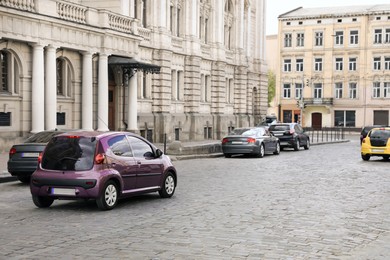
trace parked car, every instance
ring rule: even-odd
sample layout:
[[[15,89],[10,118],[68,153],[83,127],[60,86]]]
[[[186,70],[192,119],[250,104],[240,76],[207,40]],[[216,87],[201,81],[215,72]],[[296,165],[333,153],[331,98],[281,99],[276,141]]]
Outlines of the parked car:
[[[295,151],[298,151],[303,146],[306,151],[310,148],[310,137],[305,132],[303,128],[297,123],[276,123],[269,126],[269,131],[279,138],[280,142],[281,150],[287,147],[290,148],[294,148]]]
[[[177,172],[169,157],[164,155],[162,151],[141,136],[127,132],[110,132],[81,131],[62,134],[52,138],[47,145],[40,158],[37,170],[33,173],[30,186],[33,201],[36,206],[41,208],[48,207],[57,199],[94,199],[101,210],[110,210],[116,206],[119,198],[146,193],[157,192],[164,198],[171,197],[174,193],[177,183]]]
[[[232,155],[239,154],[243,154],[256,155],[261,158],[267,153],[272,153],[276,155],[280,154],[280,146],[279,139],[269,132],[267,128],[263,127],[248,127],[246,128],[237,128],[232,131],[229,135],[223,138],[222,143],[222,150],[226,158],[230,158]]]
[[[38,162],[38,158],[39,154],[43,151],[46,145],[51,139],[54,136],[58,134],[63,133],[63,131],[58,131],[54,130],[52,131],[45,131],[37,133],[32,135],[28,138],[22,143],[13,145],[9,151],[9,159],[7,163],[8,172],[13,176],[17,176],[18,180],[24,183],[29,183],[31,175],[37,168]]]
[[[363,140],[367,135],[370,130],[377,127],[387,127],[384,125],[375,125],[371,126],[366,126],[362,128],[360,135],[360,144],[362,144]]]
[[[365,138],[363,139],[361,147],[361,156],[363,160],[367,161],[373,156],[381,156],[384,160],[389,160],[390,156],[390,127],[381,127],[379,128],[374,128],[370,130]]]

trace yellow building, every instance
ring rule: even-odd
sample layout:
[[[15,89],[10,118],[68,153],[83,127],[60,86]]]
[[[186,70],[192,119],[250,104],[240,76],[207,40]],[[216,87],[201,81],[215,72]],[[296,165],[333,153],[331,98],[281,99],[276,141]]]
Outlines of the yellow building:
[[[302,121],[303,126],[316,128],[337,126],[344,127],[361,127],[365,125],[381,124],[389,125],[390,103],[390,5],[369,5],[365,6],[332,7],[326,8],[298,8],[279,16],[278,49],[278,62],[276,72],[276,105],[278,109],[278,119],[284,122],[293,122]],[[301,112],[303,116],[301,121]]]

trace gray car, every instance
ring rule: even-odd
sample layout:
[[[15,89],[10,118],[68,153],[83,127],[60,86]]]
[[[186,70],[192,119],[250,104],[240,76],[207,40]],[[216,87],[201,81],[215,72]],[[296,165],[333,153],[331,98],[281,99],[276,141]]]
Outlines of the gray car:
[[[261,158],[267,153],[278,155],[280,152],[280,144],[279,139],[269,132],[266,127],[247,127],[245,128],[237,128],[232,131],[229,135],[223,138],[222,143],[222,150],[226,158],[229,158],[233,155],[239,154],[244,155],[255,155]]]

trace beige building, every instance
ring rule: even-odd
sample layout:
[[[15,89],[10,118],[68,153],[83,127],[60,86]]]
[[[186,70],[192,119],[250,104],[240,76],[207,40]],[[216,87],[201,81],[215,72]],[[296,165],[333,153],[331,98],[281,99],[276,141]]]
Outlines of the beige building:
[[[301,110],[303,114],[302,124],[306,127],[313,127],[317,128],[338,126],[343,127],[361,127],[365,125],[382,124],[389,125],[390,111],[390,5],[369,5],[361,6],[318,8],[298,8],[279,16],[279,29],[278,36],[279,56],[277,68],[277,94],[276,103],[281,106],[278,112],[280,120],[286,122],[293,122],[300,121]]]
[[[166,133],[167,140],[188,140],[219,139],[232,128],[253,125],[267,113],[267,83],[265,57],[265,1],[233,0],[121,0],[102,1],[80,0],[67,1],[57,0],[15,0],[11,1],[0,1],[0,64],[1,68],[0,111],[0,137],[5,138],[24,136],[28,134],[51,129],[124,130],[137,132],[155,142],[162,142]]]

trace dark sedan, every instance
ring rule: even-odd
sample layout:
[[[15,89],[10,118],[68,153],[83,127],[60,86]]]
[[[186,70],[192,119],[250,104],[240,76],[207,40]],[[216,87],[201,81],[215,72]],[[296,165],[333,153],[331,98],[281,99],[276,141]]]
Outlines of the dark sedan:
[[[56,131],[45,131],[34,134],[25,140],[24,143],[16,144],[12,146],[9,152],[9,159],[7,164],[8,172],[13,176],[17,176],[18,180],[24,183],[28,183],[33,172],[37,169],[38,161],[39,154],[43,151],[46,145],[51,139],[54,136],[58,134],[63,133],[63,131]]]
[[[304,129],[297,123],[276,123],[278,124],[273,124],[269,127],[269,131],[273,133],[277,137],[278,137],[280,141],[281,149],[288,147],[293,149],[297,152],[303,146],[305,150],[308,150],[310,146],[310,140],[309,136],[305,133]]]
[[[240,154],[251,155],[255,155],[261,158],[267,153],[272,153],[276,155],[280,154],[280,146],[279,139],[277,138],[264,127],[249,127],[245,128],[238,128],[234,129],[232,133],[222,139],[222,150],[226,158],[229,158],[233,155]]]

